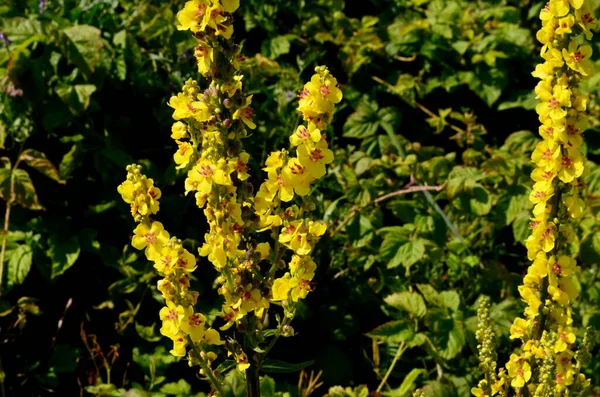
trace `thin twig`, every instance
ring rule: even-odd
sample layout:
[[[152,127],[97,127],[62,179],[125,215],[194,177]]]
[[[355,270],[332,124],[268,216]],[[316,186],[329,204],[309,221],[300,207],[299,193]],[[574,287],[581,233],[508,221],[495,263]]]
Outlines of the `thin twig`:
[[[382,388],[387,382],[387,380],[391,374],[397,362],[400,358],[405,350],[406,350],[404,342],[401,342],[388,370],[376,390],[377,393],[380,393]]]
[[[331,233],[331,237],[335,236],[358,212],[373,204],[377,204],[390,198],[415,192],[434,191],[440,191],[443,187],[443,185],[428,186],[424,185],[414,186],[410,186],[412,182],[405,187],[397,191],[385,194],[370,202],[365,205],[352,207],[349,214],[345,217]]]

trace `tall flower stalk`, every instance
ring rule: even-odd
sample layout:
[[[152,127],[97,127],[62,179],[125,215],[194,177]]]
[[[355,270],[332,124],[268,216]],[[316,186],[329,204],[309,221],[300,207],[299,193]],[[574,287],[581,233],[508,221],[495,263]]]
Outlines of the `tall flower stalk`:
[[[539,132],[542,139],[533,152],[532,159],[536,167],[531,176],[534,183],[530,198],[534,206],[531,227],[532,231],[526,242],[527,254],[531,263],[519,289],[520,296],[527,305],[523,317],[515,319],[510,330],[510,338],[522,340],[521,350],[511,356],[505,368],[495,375],[495,356],[488,351],[493,344],[493,332],[479,332],[481,367],[486,376],[472,391],[475,396],[509,395],[528,396],[563,396],[572,395],[588,386],[589,382],[580,371],[587,358],[590,338],[586,337],[578,353],[574,351],[578,331],[573,324],[572,306],[579,293],[573,278],[577,272],[576,252],[571,244],[575,237],[574,221],[584,214],[585,208],[583,176],[586,170],[586,158],[581,149],[583,142],[583,132],[587,127],[586,110],[589,98],[577,89],[579,82],[594,74],[591,59],[592,47],[585,42],[591,40],[597,22],[587,0],[551,0],[540,11],[542,26],[536,37],[543,45],[541,53],[544,62],[538,65],[532,75],[540,80],[535,89],[539,102],[536,108],[540,123]],[[481,329],[492,330],[487,324],[487,308],[480,310]]]
[[[299,109],[305,122],[289,135],[290,148],[272,152],[265,162],[266,180],[255,190],[250,181],[250,154],[244,151],[243,141],[255,127],[252,99],[244,90],[242,69],[245,58],[241,53],[241,47],[231,39],[233,31],[233,12],[239,7],[239,0],[191,0],[178,14],[178,30],[191,30],[197,42],[194,52],[199,72],[207,83],[203,88],[196,80],[187,80],[180,93],[170,98],[169,105],[174,109],[171,136],[179,147],[173,158],[178,167],[186,172],[185,195],[193,193],[196,205],[204,211],[209,230],[198,253],[210,261],[218,273],[218,292],[223,298],[222,308],[215,326],[209,326],[204,315],[195,310],[199,293],[190,290],[190,277],[198,265],[195,255],[189,251],[154,218],[159,209],[160,190],[154,186],[154,181],[142,174],[140,165],[129,165],[127,179],[118,189],[138,225],[135,229],[132,246],[143,250],[162,278],[157,285],[166,302],[159,314],[163,324],[160,333],[173,341],[172,355],[189,359],[190,365],[199,365],[201,374],[209,380],[218,394],[223,395],[223,376],[215,369],[215,362],[223,362],[218,353],[225,348],[238,370],[246,374],[249,396],[259,396],[258,371],[279,336],[292,336],[294,332],[290,325],[298,301],[305,298],[313,287],[312,279],[317,265],[310,256],[314,246],[326,230],[325,223],[310,218],[309,213],[316,207],[309,198],[313,183],[326,175],[326,166],[334,160],[323,132],[331,121],[335,105],[343,98],[336,80],[325,67],[317,67],[314,75],[299,93]],[[264,330],[271,306],[281,306],[283,315],[276,315],[277,327],[272,330]]]

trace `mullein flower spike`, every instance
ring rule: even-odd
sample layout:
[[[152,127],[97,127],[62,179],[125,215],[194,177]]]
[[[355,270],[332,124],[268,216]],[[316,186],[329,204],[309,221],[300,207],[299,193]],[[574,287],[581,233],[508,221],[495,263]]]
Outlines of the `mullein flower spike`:
[[[191,0],[178,14],[178,30],[191,30],[198,43],[194,51],[199,71],[208,83],[204,89],[193,79],[187,81],[180,92],[169,99],[169,106],[174,108],[171,135],[178,148],[173,157],[177,167],[186,171],[185,194],[193,193],[197,206],[203,209],[209,228],[198,254],[207,258],[218,272],[219,294],[223,296],[220,332],[208,326],[206,317],[194,309],[199,294],[189,290],[189,277],[197,265],[195,256],[183,247],[180,240],[170,236],[161,223],[152,219],[159,209],[160,190],[154,187],[153,180],[142,175],[139,166],[129,165],[127,179],[117,190],[129,205],[137,225],[131,245],[144,251],[162,278],[157,286],[164,296],[166,305],[159,313],[163,324],[160,332],[173,341],[172,355],[189,357],[191,365],[199,358],[203,374],[210,376],[210,364],[216,357],[211,346],[224,344],[221,333],[235,325],[240,332],[256,333],[262,326],[272,302],[281,302],[287,318],[293,317],[294,303],[306,297],[311,290],[316,265],[309,253],[326,230],[325,224],[306,215],[314,206],[304,200],[314,183],[326,174],[326,166],[334,160],[323,131],[331,121],[334,107],[342,98],[337,82],[325,67],[317,67],[314,75],[299,94],[299,110],[306,124],[297,128],[290,136],[291,149],[272,152],[265,162],[266,177],[255,195],[249,182],[250,156],[243,148],[243,140],[255,126],[252,96],[245,93],[241,68],[245,59],[239,46],[232,41],[232,13],[239,7],[239,0]],[[236,360],[238,369],[244,371],[250,366],[249,351],[233,340],[225,346]],[[283,336],[292,335],[291,328],[287,323],[280,327]],[[284,266],[286,270],[279,278],[275,276]],[[274,242],[264,241],[268,235],[274,237]]]
[[[538,65],[532,75],[540,80],[535,89],[539,102],[536,108],[540,124],[539,132],[543,140],[535,148],[531,158],[536,167],[531,176],[534,182],[530,200],[534,205],[531,227],[532,231],[526,242],[528,257],[532,262],[519,289],[522,300],[527,304],[523,318],[515,318],[510,331],[510,338],[523,341],[519,354],[512,354],[506,366],[507,373],[491,385],[489,368],[484,368],[485,378],[471,392],[477,396],[509,395],[511,388],[515,395],[546,396],[568,396],[588,386],[589,382],[581,372],[581,366],[574,351],[577,332],[573,324],[571,307],[579,292],[573,277],[579,270],[570,244],[575,236],[572,220],[579,218],[585,213],[585,202],[583,194],[586,158],[581,149],[583,142],[582,132],[587,128],[586,108],[590,99],[576,88],[578,83],[594,74],[591,59],[592,47],[585,42],[592,39],[592,30],[598,26],[588,0],[551,0],[540,11],[542,26],[536,37],[543,45],[541,53],[544,62]]]

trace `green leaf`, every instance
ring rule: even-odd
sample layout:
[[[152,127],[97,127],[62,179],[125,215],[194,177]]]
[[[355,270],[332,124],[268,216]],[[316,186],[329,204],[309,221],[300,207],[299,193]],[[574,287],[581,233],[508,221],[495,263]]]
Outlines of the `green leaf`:
[[[407,269],[408,269],[414,264],[418,261],[423,258],[425,251],[425,246],[422,239],[415,239],[401,246],[395,255],[392,259],[387,265],[388,269],[394,268],[401,264]]]
[[[395,321],[392,321],[382,324],[371,331],[366,335],[374,339],[384,341],[384,342],[397,344],[401,342],[405,343],[410,347],[422,345],[426,340],[425,334],[419,333],[415,333],[414,328],[414,324],[405,320],[399,320]]]
[[[60,46],[65,56],[88,78],[93,74],[96,68],[100,63],[102,58],[102,51],[104,47],[104,43],[102,42],[100,29],[87,25],[76,25],[63,30],[60,36],[59,41]]]
[[[285,373],[296,372],[313,364],[314,360],[304,362],[296,364],[293,364],[278,360],[266,359],[261,368],[264,372],[271,373]]]
[[[380,126],[379,123],[380,117],[377,112],[378,108],[377,103],[365,100],[360,103],[355,112],[350,115],[346,121],[343,128],[343,136],[349,138],[354,138],[363,139],[375,135]]]
[[[155,324],[153,324],[149,326],[144,326],[139,323],[136,320],[135,325],[135,327],[138,334],[141,338],[147,341],[152,342],[156,342],[160,340],[161,336],[155,332]]]
[[[400,387],[394,390],[388,392],[384,392],[383,395],[391,397],[402,397],[409,396],[411,392],[415,389],[415,382],[420,375],[427,372],[423,369],[414,368],[407,374],[402,383]]]
[[[71,148],[63,157],[59,165],[59,170],[61,177],[65,179],[69,179],[72,175],[74,171],[82,164],[85,153],[84,145],[81,143],[75,143]]]
[[[266,397],[275,397],[275,386],[276,386],[275,382],[272,377],[267,376],[263,376],[260,380],[260,392],[261,396]]]
[[[464,346],[466,342],[466,337],[463,328],[462,323],[458,321],[451,320],[451,328],[448,332],[448,334],[444,336],[440,342],[438,351],[440,356],[445,359],[449,360],[457,356],[460,352]]]
[[[267,57],[271,59],[275,59],[282,55],[288,54],[290,50],[290,42],[288,36],[277,36],[273,38],[264,42],[262,47],[262,51]]]
[[[230,370],[231,368],[235,367],[237,363],[236,362],[235,360],[225,360],[219,364],[216,369],[219,373],[223,374]]]
[[[96,86],[91,84],[76,84],[78,85],[66,86],[60,86],[55,89],[56,93],[74,115],[82,114],[89,106],[92,94],[96,91]]]
[[[73,265],[79,256],[80,252],[80,244],[77,236],[73,236],[66,240],[56,234],[52,234],[48,240],[49,249],[48,249],[47,254],[52,263],[51,280],[61,275]]]
[[[176,384],[175,382],[166,384],[161,387],[160,392],[168,395],[185,396],[189,396],[192,390],[191,385],[184,380],[185,379],[180,379]]]
[[[31,167],[35,169],[44,175],[60,183],[65,183],[65,181],[61,179],[59,174],[55,166],[47,159],[45,154],[33,149],[28,149],[23,151],[19,157],[19,159]]]
[[[586,236],[581,243],[580,252],[580,257],[581,261],[587,264],[596,264],[600,263],[600,232],[595,232]]]
[[[453,311],[457,311],[459,307],[460,303],[460,298],[459,294],[455,291],[453,290],[449,290],[451,291],[443,291],[440,293],[440,297],[442,302],[444,306],[452,310]]]
[[[402,292],[394,293],[384,298],[384,301],[388,304],[398,309],[402,309],[418,317],[423,317],[426,313],[427,309],[423,297],[419,294],[415,292],[404,291]]]
[[[455,166],[448,176],[448,179],[446,187],[446,191],[449,198],[454,198],[460,193],[465,192],[469,192],[475,188],[477,184],[476,182],[484,178],[484,174],[481,170],[471,167]]]
[[[26,244],[22,244],[11,250],[6,252],[6,257],[8,258],[7,269],[7,288],[9,289],[16,285],[21,285],[24,281],[31,268],[32,262],[32,248]]]
[[[3,18],[1,28],[2,31],[13,44],[20,44],[36,36],[39,40],[43,39],[43,34],[42,25],[40,21],[32,18],[17,17],[13,18]]]
[[[440,295],[431,285],[427,284],[417,284],[416,286],[423,296],[425,300],[429,303],[439,307],[443,305],[442,299]]]
[[[11,177],[14,184],[15,202],[24,208],[35,210],[39,210],[43,208],[38,201],[38,197],[31,179],[28,173],[24,170],[16,168],[18,169],[13,170]],[[4,195],[6,191],[4,185],[1,189]],[[10,192],[10,186],[7,191]]]
[[[406,225],[402,226],[395,226],[383,228],[377,232],[384,235],[383,241],[379,249],[379,253],[383,261],[391,261],[396,255],[401,246],[408,242],[412,233],[414,232],[414,225]]]

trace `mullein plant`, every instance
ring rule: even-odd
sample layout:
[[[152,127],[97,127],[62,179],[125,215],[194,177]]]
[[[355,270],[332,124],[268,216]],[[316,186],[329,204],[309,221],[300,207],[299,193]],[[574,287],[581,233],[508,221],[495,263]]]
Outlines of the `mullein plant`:
[[[479,343],[481,369],[485,376],[471,392],[476,396],[574,396],[590,384],[581,371],[589,359],[592,337],[591,330],[587,330],[577,352],[575,348],[578,331],[573,323],[572,306],[579,293],[574,278],[578,271],[576,252],[572,243],[575,238],[574,222],[584,214],[585,208],[583,176],[586,172],[586,158],[582,151],[583,139],[582,133],[587,127],[586,110],[589,98],[577,89],[578,83],[594,74],[591,58],[593,48],[586,42],[592,39],[592,30],[596,28],[597,22],[588,0],[551,0],[540,11],[542,26],[536,37],[542,44],[541,56],[545,61],[538,65],[532,75],[540,80],[535,89],[539,102],[536,108],[540,123],[539,132],[542,138],[531,156],[536,167],[531,175],[534,182],[530,200],[534,205],[531,227],[532,231],[526,242],[528,259],[532,261],[518,291],[527,306],[523,316],[515,319],[510,330],[510,338],[522,340],[520,350],[511,355],[505,366],[497,372],[493,332],[489,315],[489,300],[482,300],[478,311],[479,327],[476,335]]]
[[[336,80],[324,66],[314,68],[316,72],[300,92],[298,109],[305,121],[289,136],[290,148],[272,152],[266,160],[264,181],[256,190],[249,181],[249,154],[243,148],[244,140],[255,126],[251,95],[246,95],[243,85],[241,46],[233,42],[233,13],[239,6],[239,0],[191,0],[177,15],[179,30],[191,30],[197,42],[194,53],[205,87],[191,79],[186,82],[181,92],[170,98],[169,105],[174,109],[171,136],[179,147],[173,157],[177,167],[188,173],[185,182],[185,195],[193,193],[196,205],[203,210],[210,228],[198,253],[210,261],[218,273],[218,292],[224,300],[217,320],[210,326],[205,315],[195,309],[199,293],[190,290],[190,276],[199,264],[195,255],[189,251],[156,220],[161,192],[150,178],[144,176],[139,165],[127,166],[127,179],[117,188],[123,200],[131,206],[131,213],[136,223],[131,245],[143,251],[161,277],[157,287],[166,302],[159,314],[162,323],[161,334],[173,341],[173,356],[186,357],[191,366],[199,366],[201,375],[210,381],[215,392],[224,396],[223,369],[229,361],[246,375],[249,396],[259,396],[258,370],[278,337],[295,334],[290,324],[298,303],[311,291],[316,265],[311,256],[314,246],[327,229],[324,222],[311,219],[308,213],[316,207],[309,197],[313,184],[326,175],[326,166],[333,161],[333,153],[329,148],[324,131],[332,119],[334,107],[343,97]],[[279,306],[283,315],[276,315],[277,328],[267,330],[269,308]],[[219,354],[224,348],[232,361],[219,359]],[[216,370],[217,361],[223,364]]]

